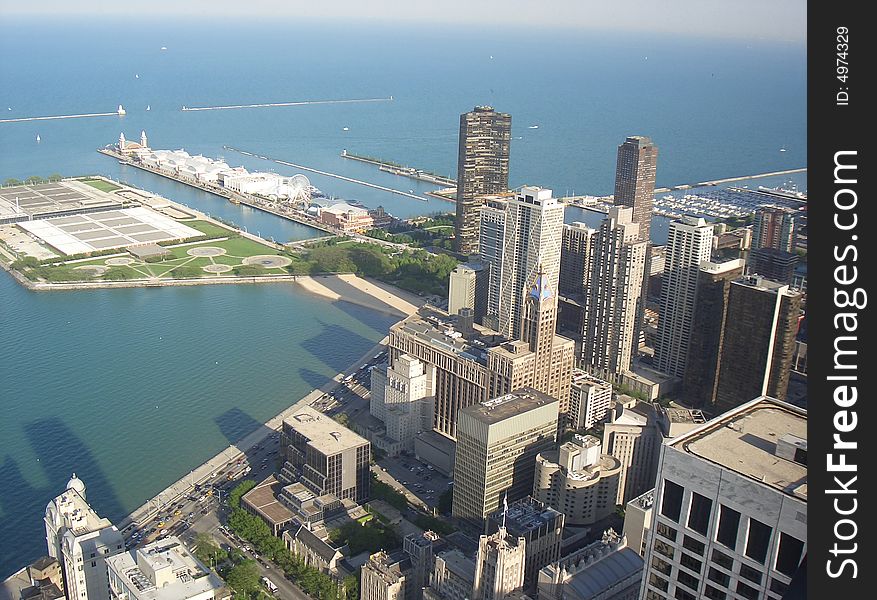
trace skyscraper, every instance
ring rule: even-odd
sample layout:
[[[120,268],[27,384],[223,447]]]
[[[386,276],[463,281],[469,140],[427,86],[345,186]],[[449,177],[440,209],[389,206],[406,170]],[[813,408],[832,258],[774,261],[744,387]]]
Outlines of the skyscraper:
[[[560,403],[561,425],[566,427],[566,417],[569,411],[569,400],[574,359],[574,341],[556,335],[557,307],[557,298],[548,280],[548,276],[540,265],[534,275],[535,280],[526,292],[521,335],[521,341],[527,343],[530,352],[534,355],[532,379],[529,385],[557,399]],[[494,390],[499,393],[510,391],[515,388]],[[495,381],[502,380],[499,376]]]
[[[498,285],[498,332],[511,339],[520,339],[521,332],[522,306],[525,297],[526,287],[532,283],[535,272],[541,267],[546,277],[548,287],[556,293],[558,287],[560,268],[560,256],[563,225],[564,205],[553,198],[551,190],[536,187],[524,186],[514,199],[509,200],[505,206],[505,224],[501,251],[499,252],[501,265],[499,277],[491,283]]]
[[[802,304],[802,295],[783,285],[754,276],[732,282],[729,289],[727,312],[719,359],[714,398],[706,409],[715,414],[729,410],[747,401],[747,397],[766,395],[783,400],[786,396]]]
[[[781,600],[806,551],[807,509],[807,412],[769,397],[758,397],[662,445],[651,525],[648,535],[641,600],[745,598],[755,600]]]
[[[360,503],[369,497],[369,473],[370,445],[368,441],[327,416],[308,406],[300,406],[292,416],[283,419],[280,443],[281,453],[285,461],[279,477],[286,484],[297,481],[303,484],[315,495],[333,494],[342,500],[348,498]]]
[[[507,203],[510,198],[502,198],[496,197],[485,202],[481,209],[480,218],[480,232],[479,249],[481,262],[488,270],[485,308],[486,314],[482,321],[484,325],[494,330],[499,330],[499,308],[501,303],[500,284],[502,277],[503,257],[506,223]]]
[[[563,224],[562,237],[561,258],[558,290],[561,295],[583,296],[586,292],[590,275],[590,260],[592,243],[596,230],[579,221],[569,224]]]
[[[362,566],[360,576],[360,600],[406,600],[414,597],[414,592],[411,580],[413,571],[410,557],[404,551],[397,551],[390,554],[384,551],[379,551],[370,555],[368,561]]]
[[[677,377],[684,377],[688,353],[694,312],[696,307],[700,264],[710,258],[712,246],[713,226],[707,224],[703,218],[683,217],[670,223],[666,246],[658,328],[658,339],[655,349],[655,360],[658,370]]]
[[[599,229],[594,241],[590,282],[585,309],[582,339],[582,367],[590,373],[602,378],[614,380],[616,374],[630,369],[637,342],[637,312],[643,288],[644,272],[648,242],[640,240],[638,224],[632,221],[632,208],[613,207]]]
[[[563,443],[559,448],[541,452],[536,458],[533,495],[539,500],[564,513],[566,525],[575,526],[591,525],[611,515],[615,510],[618,498],[620,475],[622,471],[622,464],[616,457],[601,453],[601,444],[599,439],[593,436],[574,435],[573,440]]]
[[[546,389],[540,390],[552,396],[565,406],[569,401],[570,375],[574,358],[574,341],[553,334],[551,343],[538,341],[539,355],[531,351],[529,343],[518,340],[509,341],[495,331],[476,325],[463,326],[461,315],[451,316],[440,310],[424,307],[417,313],[391,327],[388,344],[392,360],[404,353],[419,359],[424,364],[429,388],[434,395],[433,429],[447,438],[456,439],[458,411],[462,408],[502,395],[522,387],[533,386],[536,379],[536,364],[549,363],[547,380],[542,372],[538,381],[547,383]],[[373,379],[373,385],[383,385],[383,379]],[[547,310],[539,313],[544,316],[551,313]]]
[[[791,253],[795,251],[798,219],[796,213],[790,209],[774,206],[765,206],[758,209],[755,213],[755,218],[751,246],[753,250],[764,248],[771,248]]]
[[[682,398],[688,406],[702,408],[710,403],[714,395],[719,356],[724,332],[728,297],[731,282],[740,278],[743,274],[745,263],[741,258],[720,263],[702,262],[699,268],[697,299],[692,320],[688,359],[683,379]]]
[[[652,213],[658,149],[647,136],[630,136],[618,148],[614,200],[615,204],[632,208],[633,212],[632,222],[639,224],[639,240],[650,242],[650,228]]]
[[[487,291],[489,280],[489,266],[477,263],[461,263],[451,271],[449,281],[448,312],[453,315],[458,314],[460,309],[467,307],[473,309],[473,315],[476,322],[481,323],[486,314],[487,298]]]
[[[525,538],[525,557],[524,587],[527,592],[535,591],[539,570],[560,558],[564,524],[564,515],[546,504],[529,496],[508,504],[508,508],[503,507],[489,516],[487,533],[496,532],[504,525],[513,538]]]
[[[537,453],[553,448],[556,437],[558,418],[558,401],[532,388],[523,388],[512,393],[461,409],[458,414],[456,451],[452,513],[455,517],[467,520],[476,527],[482,527],[487,516],[499,508],[505,496],[511,502],[529,495],[533,488],[534,475],[533,466]]]
[[[491,106],[477,106],[471,111],[460,116],[460,126],[457,178],[457,191],[456,248],[461,254],[470,255],[478,252],[479,214],[482,202],[479,196],[507,191],[508,185],[511,118],[509,114],[496,112]]]

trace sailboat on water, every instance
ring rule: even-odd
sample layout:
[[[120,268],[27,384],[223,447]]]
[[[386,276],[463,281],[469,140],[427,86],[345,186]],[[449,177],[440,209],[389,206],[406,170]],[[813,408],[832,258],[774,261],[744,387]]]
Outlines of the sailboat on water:
[[[151,110],[150,105],[147,105],[146,110],[146,111],[150,111]]]
[[[39,143],[41,142],[41,139],[39,134],[37,134],[36,137],[36,142]]]

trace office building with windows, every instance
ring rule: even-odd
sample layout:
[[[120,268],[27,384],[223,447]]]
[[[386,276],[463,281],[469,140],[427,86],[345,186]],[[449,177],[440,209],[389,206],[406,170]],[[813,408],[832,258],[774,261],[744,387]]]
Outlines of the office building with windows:
[[[110,596],[106,559],[124,552],[124,540],[121,533],[108,519],[100,517],[86,501],[86,485],[74,473],[62,494],[53,499],[46,507],[44,520],[49,558],[58,559],[63,574],[64,592],[69,600],[108,600]]]
[[[634,209],[632,221],[639,224],[639,240],[650,242],[650,228],[652,216],[658,152],[658,148],[649,137],[641,136],[630,136],[618,147],[614,199],[615,204]]]
[[[787,286],[756,276],[749,276],[730,283],[724,331],[722,335],[714,394],[703,408],[715,415],[738,406],[749,398],[765,395],[785,400],[790,376],[792,359],[795,349],[795,339],[802,314],[803,295]]]
[[[452,516],[468,521],[477,528],[483,527],[486,517],[501,506],[504,498],[511,502],[529,495],[533,489],[534,474],[533,467],[536,455],[554,446],[558,427],[558,400],[532,388],[523,388],[511,393],[461,409],[458,414],[457,435]]]
[[[807,411],[769,397],[758,397],[680,436],[662,447],[651,528],[648,538],[641,600],[737,600],[781,600],[806,553],[807,503]]]
[[[169,536],[132,550],[107,558],[110,596],[113,600],[208,600],[228,598],[232,595],[232,590],[226,587],[218,575],[206,566],[175,536]]]
[[[657,341],[655,349],[655,363],[659,371],[681,378],[684,374],[688,358],[693,318],[696,309],[700,267],[701,263],[709,260],[712,248],[713,227],[702,218],[684,217],[670,222],[665,252]]]
[[[284,419],[280,439],[282,457],[286,459],[279,475],[284,485],[299,481],[316,496],[331,494],[341,500],[348,499],[361,503],[369,497],[369,478],[370,442],[341,425],[330,417],[317,411],[309,406],[300,406],[291,416]]]
[[[601,441],[593,436],[575,435],[572,440],[563,444],[558,448],[541,452],[536,458],[533,496],[564,514],[566,524],[570,526],[581,526],[590,525],[607,517],[614,512],[617,502],[619,479],[622,469],[621,462],[615,457],[601,453]]]
[[[510,535],[515,538],[522,538],[526,541],[525,556],[524,590],[529,593],[535,591],[539,570],[560,558],[564,523],[564,515],[546,504],[530,496],[509,503],[508,509],[503,508],[491,514],[488,523],[488,533],[497,532],[504,524]]]
[[[640,240],[640,225],[632,220],[632,208],[612,207],[594,239],[591,274],[585,309],[582,339],[582,368],[594,375],[611,381],[616,379],[618,374],[629,370],[638,345],[638,320],[639,301],[643,292],[643,282],[648,242]]]

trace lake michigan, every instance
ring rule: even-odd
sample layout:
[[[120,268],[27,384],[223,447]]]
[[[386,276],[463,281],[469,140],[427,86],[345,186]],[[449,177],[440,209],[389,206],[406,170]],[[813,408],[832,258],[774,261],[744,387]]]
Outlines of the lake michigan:
[[[0,179],[99,173],[153,191],[279,241],[313,237],[314,231],[122,165],[94,150],[146,129],[151,146],[225,158],[229,164],[293,175],[296,171],[222,148],[234,147],[406,191],[426,192],[434,186],[378,172],[374,167],[340,158],[343,149],[455,176],[459,114],[485,103],[512,114],[511,185],[533,184],[554,189],[555,195],[612,193],[616,148],[628,134],[650,135],[660,149],[657,183],[661,186],[802,167],[806,164],[805,46],[689,37],[514,29],[504,31],[435,27],[206,20],[167,23],[133,20],[47,18],[37,22],[8,19],[0,44],[0,118],[108,112],[123,104],[127,116],[0,124]],[[88,484],[88,499],[100,514],[116,521],[173,481],[349,365],[385,335],[394,317],[306,294],[293,285],[225,286],[32,293],[0,272],[0,578],[46,552],[42,512],[74,471]],[[308,173],[310,180],[327,194],[384,208],[401,218],[452,210],[454,205],[435,199],[423,202]],[[385,102],[186,112],[181,107],[360,98],[391,98]],[[567,219],[599,223],[600,215],[570,209]],[[783,178],[758,183],[777,185]]]

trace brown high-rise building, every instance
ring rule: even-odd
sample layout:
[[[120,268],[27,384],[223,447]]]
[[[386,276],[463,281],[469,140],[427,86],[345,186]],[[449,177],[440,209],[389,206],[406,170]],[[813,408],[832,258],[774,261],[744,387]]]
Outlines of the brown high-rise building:
[[[752,239],[752,249],[771,248],[791,253],[795,251],[798,220],[797,214],[793,210],[774,206],[766,206],[758,209],[755,214]]]
[[[618,148],[614,200],[615,204],[633,208],[633,222],[640,224],[640,241],[650,241],[650,228],[652,213],[658,149],[647,136],[630,136]]]
[[[729,290],[731,283],[743,276],[744,262],[741,258],[721,263],[705,262],[700,263],[697,286],[697,298],[692,319],[688,358],[683,378],[682,399],[690,406],[701,408],[710,404],[714,396],[719,357],[725,325]]]
[[[477,106],[471,111],[460,116],[460,126],[457,178],[457,208],[455,234],[457,252],[466,255],[476,254],[479,250],[479,231],[481,200],[478,196],[507,192],[508,186],[511,115],[504,113],[499,113],[489,106]]]
[[[749,276],[731,283],[728,294],[727,311],[718,362],[718,369],[712,406],[704,406],[711,414],[720,414],[741,405],[754,397],[765,395],[784,400],[786,396],[802,304],[802,295],[786,286],[757,276]]]

